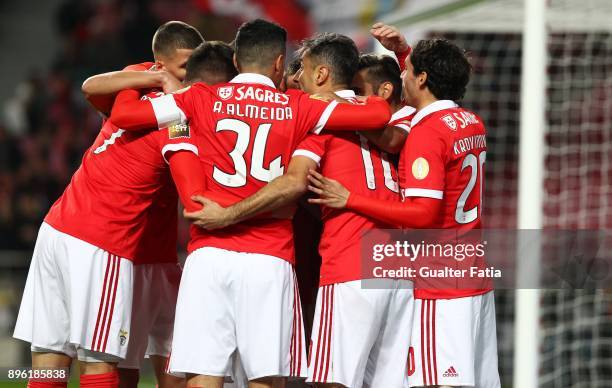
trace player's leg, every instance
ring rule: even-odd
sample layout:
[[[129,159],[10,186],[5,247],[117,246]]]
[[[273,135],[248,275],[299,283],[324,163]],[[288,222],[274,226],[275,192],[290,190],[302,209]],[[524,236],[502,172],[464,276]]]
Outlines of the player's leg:
[[[149,310],[156,313],[150,318],[151,326],[148,332],[148,344],[146,350],[146,356],[151,360],[159,388],[180,388],[185,386],[185,378],[174,376],[167,373],[169,358],[171,351],[172,337],[178,292],[181,276],[181,267],[176,263],[150,265],[152,272],[151,277],[152,281],[146,288],[150,290]]]
[[[235,266],[232,299],[235,321],[238,353],[250,386],[271,386],[284,384],[285,377],[306,377],[306,359],[301,304],[296,280],[292,265],[285,260],[267,255],[232,252],[228,256]]]
[[[172,351],[169,364],[169,372],[191,375],[188,379],[188,386],[219,386],[231,368],[232,355],[236,348],[233,302],[231,287],[235,278],[235,269],[226,251],[214,248],[201,248],[191,253],[187,258],[179,286],[172,342]]]
[[[139,369],[118,368],[119,380],[119,388],[137,388],[139,380]]]
[[[268,377],[249,381],[248,388],[286,388],[287,379],[278,377]]]
[[[481,300],[480,323],[480,331],[477,338],[476,345],[476,357],[475,361],[476,377],[476,386],[480,388],[498,388],[501,386],[499,374],[498,362],[495,307],[494,292],[492,291],[482,296]]]
[[[324,387],[337,386],[354,387],[358,388],[363,386],[366,368],[370,354],[379,335],[382,323],[386,315],[392,289],[363,289],[361,280],[324,286],[319,289],[311,338],[310,359],[308,371],[308,381]]]
[[[58,368],[70,368],[72,357],[76,356],[76,351],[69,341],[69,311],[65,302],[66,298],[66,285],[61,271],[65,266],[63,258],[56,250],[56,246],[60,237],[59,233],[44,222],[40,228],[28,274],[14,333],[14,337],[31,343],[32,357],[32,365],[33,369]],[[50,384],[32,379],[30,383],[32,387],[44,387]],[[55,386],[65,386],[65,384],[59,383]]]
[[[387,312],[380,329],[378,337],[370,353],[366,370],[366,375],[364,381],[364,387],[378,387],[401,388],[407,386],[411,365],[415,362],[409,360],[414,311],[413,283],[405,280],[389,280],[390,294]]]
[[[221,376],[200,375],[188,374],[187,377],[187,388],[223,388],[224,381],[225,377]]]

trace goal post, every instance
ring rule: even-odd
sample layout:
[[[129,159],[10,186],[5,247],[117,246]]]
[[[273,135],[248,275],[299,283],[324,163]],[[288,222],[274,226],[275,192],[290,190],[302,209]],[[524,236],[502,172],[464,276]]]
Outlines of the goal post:
[[[520,116],[517,221],[518,230],[541,230],[543,225],[542,221],[544,184],[545,127],[545,100],[547,84],[546,72],[547,60],[546,0],[524,0],[524,26],[522,36],[522,64]],[[513,388],[538,387],[538,349],[540,345],[539,324],[539,303],[540,293],[538,288],[540,272],[540,247],[537,243],[530,255],[520,255],[521,250],[517,250],[517,280],[536,287],[523,289],[517,284],[515,307],[513,381]],[[525,233],[519,233],[519,246],[524,246],[520,239],[526,237]]]

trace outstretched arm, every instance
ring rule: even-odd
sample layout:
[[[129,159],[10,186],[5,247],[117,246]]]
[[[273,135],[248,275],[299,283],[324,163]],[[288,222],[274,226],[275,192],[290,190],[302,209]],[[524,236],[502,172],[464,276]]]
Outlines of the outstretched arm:
[[[99,74],[88,78],[82,85],[81,89],[85,96],[92,106],[102,113],[108,115],[112,108],[117,93],[122,90],[127,89],[135,89],[162,88],[165,93],[172,92],[181,88],[181,83],[174,77],[166,71],[145,71],[123,70]]]
[[[369,96],[364,104],[337,103],[335,101],[330,104],[336,104],[327,121],[324,126],[325,130],[340,131],[344,130],[353,131],[357,128],[364,131],[373,130],[379,130],[385,127],[391,117],[391,110],[389,105],[383,98],[376,96]]]
[[[309,177],[310,182],[309,189],[320,196],[312,199],[308,202],[339,209],[346,208],[370,217],[395,226],[406,228],[425,228],[433,225],[440,210],[441,200],[429,198],[409,198],[404,202],[386,201],[349,192],[343,185],[336,181],[325,177],[311,169]]]
[[[307,179],[308,171],[317,166],[316,162],[305,156],[294,156],[290,161],[287,172],[269,183],[251,196],[227,208],[222,207],[215,202],[203,197],[193,198],[203,204],[204,208],[197,212],[185,212],[184,216],[203,228],[210,230],[221,228],[249,219],[257,215],[279,209],[295,202],[307,191]]]
[[[389,124],[385,129],[378,131],[360,131],[361,134],[383,151],[393,154],[400,152],[406,140],[407,134],[406,130]]]

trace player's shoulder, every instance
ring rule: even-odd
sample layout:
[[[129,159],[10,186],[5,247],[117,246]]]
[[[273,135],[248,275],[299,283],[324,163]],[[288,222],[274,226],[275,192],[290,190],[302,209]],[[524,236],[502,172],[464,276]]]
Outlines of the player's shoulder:
[[[143,71],[154,70],[155,68],[155,63],[153,62],[143,62],[141,63],[133,64],[126,66],[123,70],[139,71]]]

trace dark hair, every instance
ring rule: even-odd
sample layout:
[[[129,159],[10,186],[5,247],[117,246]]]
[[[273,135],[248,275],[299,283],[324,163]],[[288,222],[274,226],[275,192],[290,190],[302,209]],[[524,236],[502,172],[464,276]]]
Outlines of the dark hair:
[[[194,49],[199,45],[205,41],[199,31],[190,25],[180,21],[169,21],[158,28],[153,37],[152,48],[154,55],[159,55],[159,54],[167,56],[173,54],[174,50],[181,49]]]
[[[376,91],[385,82],[390,82],[393,86],[393,90],[391,98],[394,103],[400,103],[401,99],[402,84],[400,67],[399,66],[395,59],[387,55],[365,54],[360,56],[358,70],[359,71],[366,69],[366,81],[371,84]]]
[[[346,36],[335,33],[321,33],[311,38],[304,40],[299,50],[300,56],[307,56],[312,59],[318,64],[325,64],[331,68],[331,79],[337,84],[350,85],[358,68],[359,58],[359,52],[354,42]]]
[[[423,72],[427,73],[427,78],[426,85],[433,95],[438,99],[446,99],[456,101],[460,101],[463,97],[466,91],[466,87],[470,79],[471,67],[464,51],[456,45],[444,39],[431,39],[429,40],[421,40],[412,51],[410,57],[411,62],[414,68],[414,74],[417,75]]]
[[[211,85],[224,82],[228,82],[238,74],[233,62],[233,49],[227,43],[218,41],[209,41],[202,44],[195,49],[186,63],[186,74],[185,83],[203,82]]]
[[[296,74],[299,70],[301,66],[301,61],[298,57],[288,64],[285,74],[289,76]]]
[[[236,59],[239,66],[268,66],[275,61],[279,55],[285,55],[286,47],[287,34],[285,29],[278,25],[261,19],[255,19],[241,25],[237,32],[234,44]]]

